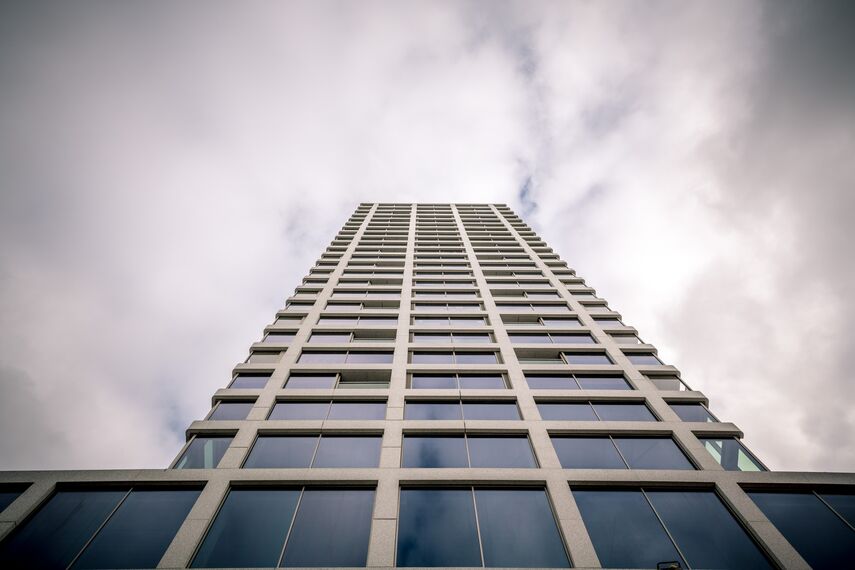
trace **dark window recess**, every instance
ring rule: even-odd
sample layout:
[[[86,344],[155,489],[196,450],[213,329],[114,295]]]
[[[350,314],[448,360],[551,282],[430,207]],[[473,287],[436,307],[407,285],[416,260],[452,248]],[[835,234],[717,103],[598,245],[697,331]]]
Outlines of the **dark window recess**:
[[[9,484],[0,486],[0,512],[2,512],[24,492],[29,485],[30,484]]]

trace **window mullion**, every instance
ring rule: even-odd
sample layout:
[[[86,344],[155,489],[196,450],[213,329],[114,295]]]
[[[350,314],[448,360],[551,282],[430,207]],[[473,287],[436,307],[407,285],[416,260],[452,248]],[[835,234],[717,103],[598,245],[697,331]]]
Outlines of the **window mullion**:
[[[120,500],[110,513],[109,513],[105,519],[83,546],[70,562],[66,568],[69,569],[73,567],[75,563],[96,537],[118,510],[133,490],[132,486]]]
[[[640,489],[640,491],[645,500],[648,504],[671,542],[675,548],[678,554],[687,567],[687,568],[691,569],[686,556],[684,555],[679,546],[662,519],[647,495],[645,489]]]

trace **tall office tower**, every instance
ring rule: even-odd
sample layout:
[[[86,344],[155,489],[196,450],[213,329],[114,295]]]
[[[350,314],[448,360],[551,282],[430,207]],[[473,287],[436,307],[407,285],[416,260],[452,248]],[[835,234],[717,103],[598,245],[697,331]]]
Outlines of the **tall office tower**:
[[[650,344],[505,205],[361,204],[221,389],[215,391],[211,413],[187,429],[187,442],[168,470],[7,472],[0,475],[0,567],[110,568],[115,567],[453,567],[790,568],[839,568],[855,566],[855,474],[769,472],[742,443],[739,428],[714,416],[703,394],[688,387],[676,368],[661,361]]]

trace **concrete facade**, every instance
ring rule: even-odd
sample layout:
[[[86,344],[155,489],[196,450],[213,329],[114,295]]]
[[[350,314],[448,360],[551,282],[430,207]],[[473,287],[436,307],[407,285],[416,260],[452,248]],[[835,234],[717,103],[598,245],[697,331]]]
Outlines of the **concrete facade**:
[[[774,564],[786,569],[810,567],[746,494],[746,489],[807,489],[855,486],[855,474],[725,471],[705,448],[697,436],[743,436],[735,425],[726,422],[698,423],[681,421],[668,403],[708,401],[703,393],[686,389],[662,390],[650,378],[680,375],[671,365],[632,365],[627,352],[656,352],[652,344],[617,344],[613,333],[638,334],[634,328],[621,325],[603,326],[594,319],[619,316],[584,283],[527,225],[504,205],[453,205],[361,204],[266,331],[295,331],[277,363],[238,363],[234,372],[271,372],[265,388],[255,390],[222,388],[213,395],[213,402],[254,400],[254,404],[245,421],[194,421],[187,430],[188,442],[197,434],[235,434],[232,442],[216,469],[98,471],[2,472],[0,483],[29,483],[28,489],[0,514],[0,538],[8,534],[53,493],[58,484],[132,483],[142,485],[197,484],[205,488],[161,560],[158,568],[187,568],[231,486],[275,483],[368,485],[376,488],[367,567],[395,568],[399,493],[408,484],[494,484],[545,487],[573,566],[599,568],[600,562],[571,492],[572,487],[618,486],[713,489]],[[383,434],[378,468],[306,469],[240,469],[258,434],[301,433]],[[401,469],[403,434],[441,433],[528,434],[539,468],[503,468]],[[558,434],[662,435],[672,437],[697,470],[563,469],[549,436]],[[385,421],[301,420],[266,420],[273,404],[284,399],[374,399],[387,402]],[[467,400],[516,401],[523,420],[404,420],[405,401],[457,399],[465,396]],[[552,401],[644,402],[659,421],[542,421],[536,403]],[[304,348],[340,350],[343,344],[307,344],[311,332],[360,330],[365,335],[343,346],[350,349],[395,350],[392,364],[307,364],[297,362]],[[508,332],[538,332],[554,329],[532,321],[546,304],[565,305],[582,325],[571,332],[590,332],[597,344],[578,345],[513,343]],[[448,326],[415,326],[412,315],[484,316],[487,325],[452,329],[456,332],[490,332],[493,343],[445,344],[413,343],[413,331],[448,331]],[[532,390],[526,381],[525,372],[622,373],[633,390]],[[468,312],[414,309],[414,302],[434,303],[414,298],[414,290],[443,290],[443,284],[414,288],[414,281],[474,281],[478,299],[436,299],[436,303],[460,301],[482,304],[483,310]],[[505,376],[507,389],[411,389],[410,375],[419,372],[499,372]],[[283,389],[290,373],[301,371],[339,372],[344,379],[373,378],[379,385],[315,390]],[[498,364],[414,364],[410,356],[413,349],[497,351],[501,358]],[[347,290],[400,291],[400,298],[368,299],[361,308],[337,311],[326,304]],[[317,324],[320,315],[398,315],[397,326],[349,326]],[[555,353],[605,352],[615,364],[582,366],[553,361]],[[558,293],[549,301],[518,296],[520,278],[549,281],[544,290]],[[534,303],[531,313],[501,309],[502,302]],[[342,279],[377,280],[375,285],[347,285]],[[255,342],[252,350],[270,350],[275,345]],[[440,277],[419,276],[415,272],[449,273]]]

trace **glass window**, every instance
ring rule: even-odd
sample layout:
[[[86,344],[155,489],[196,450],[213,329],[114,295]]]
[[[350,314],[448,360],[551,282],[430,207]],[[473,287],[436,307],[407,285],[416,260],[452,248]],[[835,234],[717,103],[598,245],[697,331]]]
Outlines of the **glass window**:
[[[410,420],[458,420],[462,419],[460,404],[457,402],[407,402],[405,406],[405,419]]]
[[[669,404],[672,409],[680,418],[683,422],[716,422],[718,421],[701,403],[687,403],[683,404]]]
[[[635,335],[613,334],[609,336],[618,344],[638,344],[642,341]]]
[[[247,360],[248,363],[274,363],[279,361],[282,353],[278,351],[274,352],[270,351],[252,351]]]
[[[266,334],[263,340],[264,343],[289,343],[295,337],[295,333],[291,332],[270,332]]]
[[[531,389],[578,389],[578,386],[571,375],[526,375],[526,381]]]
[[[485,567],[566,567],[570,566],[549,502],[544,489],[474,489]]]
[[[413,352],[411,359],[412,363],[419,364],[453,364],[454,360],[453,353],[449,352]]]
[[[457,352],[455,356],[457,364],[497,364],[497,359],[496,354],[492,352]]]
[[[855,557],[855,531],[814,494],[809,492],[749,492],[750,496],[764,514],[814,569],[835,569],[850,566]]]
[[[235,420],[244,420],[253,406],[255,402],[242,402],[220,401],[208,417],[208,420],[224,421]]]
[[[612,362],[607,355],[599,353],[563,353],[567,363],[577,365],[595,365],[612,364]]]
[[[393,360],[393,352],[350,352],[347,357],[347,364],[390,364]]]
[[[274,406],[269,416],[268,420],[322,420],[326,418],[330,404],[328,401],[317,402],[303,401],[298,402],[277,402]]]
[[[243,468],[309,468],[318,442],[318,436],[314,435],[298,436],[282,436],[260,435],[256,440],[245,463]]]
[[[344,363],[347,356],[347,352],[302,352],[297,362],[302,363],[314,364],[321,363]]]
[[[451,333],[413,333],[413,342],[438,343],[451,343]]]
[[[553,327],[572,327],[574,328],[582,326],[578,319],[570,318],[564,318],[542,317],[540,320],[543,325]]]
[[[325,435],[321,437],[312,467],[322,468],[337,467],[375,467],[379,465],[381,442],[381,436],[333,436]]]
[[[229,387],[233,389],[263,389],[270,378],[270,374],[254,374],[240,373],[233,380]]]
[[[855,528],[855,494],[831,493],[821,493],[820,495],[824,501],[830,505],[835,511],[851,525]]]
[[[651,354],[634,354],[626,354],[626,356],[631,363],[635,365],[662,365],[662,363],[655,355]]]
[[[327,333],[313,332],[308,341],[310,343],[346,343],[351,341],[351,333]]]
[[[736,438],[699,438],[705,448],[725,470],[734,471],[765,471],[765,469],[747,450]]]
[[[551,343],[552,341],[548,334],[520,334],[510,333],[509,336],[512,342],[517,343]]]
[[[107,521],[74,564],[72,568],[155,568],[201,492],[199,489],[143,489],[134,489],[122,503],[120,507]]]
[[[199,436],[195,436],[174,468],[177,469],[193,469],[202,468],[207,469],[216,468],[229,446],[233,438],[232,436]]]
[[[467,436],[471,468],[511,468],[515,467],[528,468],[535,468],[537,465],[527,436]]]
[[[591,335],[585,334],[571,334],[551,333],[550,336],[553,343],[568,344],[597,344],[595,340]]]
[[[488,333],[454,333],[453,338],[453,342],[458,343],[490,343],[493,341]]]
[[[0,513],[4,510],[23,493],[29,485],[27,484],[18,485],[17,483],[12,485],[6,485],[0,486]]]
[[[318,320],[318,325],[355,325],[358,321],[357,317],[348,317],[326,316],[320,316]]]
[[[335,401],[334,401],[333,402],[327,420],[381,420],[385,419],[386,411],[386,402]]]
[[[563,468],[568,469],[625,469],[626,465],[609,437],[552,437],[552,442]]]
[[[286,567],[362,567],[366,565],[371,519],[374,501],[374,489],[305,489],[300,502],[280,565]]]
[[[329,389],[334,388],[337,380],[337,374],[299,374],[295,373],[290,375],[285,386],[286,389]]]
[[[691,390],[678,376],[646,376],[654,385],[658,390],[667,391],[672,391]]]
[[[411,385],[413,389],[453,389],[457,388],[457,378],[453,375],[413,374]]]
[[[397,549],[397,567],[470,567],[482,565],[471,489],[405,489],[400,491]]]
[[[409,468],[443,468],[468,467],[467,451],[464,436],[433,436],[405,435],[403,439],[402,462],[402,467]]]
[[[277,567],[284,542],[301,493],[299,489],[232,489],[216,516],[191,566],[195,568],[249,567]]]
[[[550,421],[597,421],[598,419],[591,406],[588,402],[570,403],[545,402],[538,404],[538,409],[543,420]]]
[[[604,421],[656,421],[656,419],[645,405],[641,403],[593,403],[593,406],[600,419]]]
[[[521,420],[517,406],[514,402],[479,402],[471,401],[469,402],[463,401],[463,415],[466,420]]]
[[[615,443],[631,469],[684,469],[689,470],[695,469],[671,438],[648,438],[614,437]]]
[[[584,376],[576,375],[575,377],[580,386],[584,390],[627,390],[632,389],[622,376]]]
[[[500,375],[459,375],[459,383],[461,389],[502,389],[506,388],[504,378]]]

